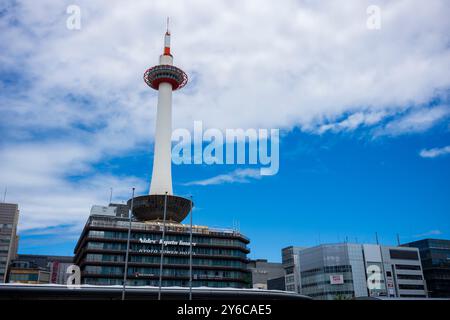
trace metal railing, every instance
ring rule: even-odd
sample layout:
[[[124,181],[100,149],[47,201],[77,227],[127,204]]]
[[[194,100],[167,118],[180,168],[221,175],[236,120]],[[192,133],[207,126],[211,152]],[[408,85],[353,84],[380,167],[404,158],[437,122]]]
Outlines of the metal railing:
[[[250,239],[241,233],[234,230],[222,228],[211,228],[203,226],[193,226],[192,231],[195,234],[217,235],[220,236],[237,236],[247,240]],[[91,216],[87,224],[93,227],[117,227],[128,228],[128,221],[123,221],[99,220],[97,217]],[[132,230],[157,231],[162,231],[163,228],[162,223],[156,222],[149,223],[139,222],[132,222],[131,226]],[[174,224],[166,223],[166,231],[185,232],[189,232],[191,228],[187,225],[178,224]]]

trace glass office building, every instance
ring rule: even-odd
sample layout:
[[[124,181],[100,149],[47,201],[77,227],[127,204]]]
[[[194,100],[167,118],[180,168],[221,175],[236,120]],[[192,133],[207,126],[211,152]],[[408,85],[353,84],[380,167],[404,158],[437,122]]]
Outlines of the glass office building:
[[[420,255],[424,276],[426,280],[429,296],[435,298],[450,298],[450,240],[436,239],[425,239],[405,244],[403,246],[418,248]]]
[[[103,214],[97,207],[90,215],[75,249],[75,263],[80,266],[82,278],[82,284],[105,285],[119,285],[123,284],[124,269],[129,223],[129,219],[119,215],[113,215],[105,209]],[[231,230],[209,228],[204,226],[193,226],[192,253],[192,262],[193,286],[248,288],[251,284],[251,278],[247,266],[247,259],[249,239],[237,231]],[[128,285],[145,286],[159,286],[159,277],[163,223],[159,221],[132,221],[127,278]],[[165,232],[165,240],[162,279],[162,286],[189,286],[189,274],[190,226],[179,223],[167,222]]]
[[[354,297],[367,295],[366,279],[363,253],[360,245],[345,244],[323,245],[305,249],[300,252],[299,258],[300,264],[301,293],[315,299],[328,300]]]
[[[282,250],[282,256],[286,273],[286,290],[293,291],[316,299],[327,300],[374,296],[416,298],[424,298],[428,295],[423,275],[418,250],[414,248],[395,247],[366,244],[336,243],[338,244],[325,244],[309,248],[287,247]]]

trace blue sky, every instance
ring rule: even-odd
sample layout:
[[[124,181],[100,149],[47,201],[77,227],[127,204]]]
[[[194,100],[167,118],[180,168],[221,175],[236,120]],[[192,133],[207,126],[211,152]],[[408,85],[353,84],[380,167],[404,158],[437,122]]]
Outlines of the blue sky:
[[[366,28],[368,1],[351,1],[338,5],[332,2],[287,1],[284,8],[275,7],[275,2],[248,1],[245,5],[230,1],[180,3],[175,9],[163,1],[137,1],[134,7],[114,3],[81,1],[82,29],[74,31],[66,29],[67,3],[6,1],[1,9],[0,62],[0,163],[0,188],[8,187],[7,201],[20,203],[20,253],[71,254],[92,204],[107,204],[111,186],[117,202],[129,199],[132,185],[142,194],[147,193],[151,174],[156,95],[141,79],[145,69],[155,64],[161,51],[166,15],[172,16],[172,49],[176,64],[188,73],[191,82],[174,96],[173,127],[192,129],[194,120],[201,120],[208,128],[280,128],[280,169],[277,175],[263,177],[252,174],[258,165],[173,165],[174,192],[180,195],[193,195],[195,203],[194,223],[220,227],[231,227],[239,222],[240,230],[251,239],[251,257],[280,261],[280,248],[290,245],[306,245],[343,241],[374,242],[376,231],[382,243],[395,244],[397,232],[404,243],[426,237],[449,238],[450,150],[450,89],[449,8],[445,1],[436,1],[426,6],[421,1],[376,1],[381,9],[381,29],[374,31]]]
[[[231,227],[239,220],[240,230],[251,239],[252,258],[267,258],[274,261],[280,261],[280,248],[290,245],[315,245],[321,243],[345,241],[374,243],[376,231],[382,243],[395,244],[397,232],[403,242],[429,237],[448,238],[450,229],[448,196],[450,192],[450,155],[424,159],[418,154],[426,145],[445,145],[450,139],[448,128],[438,127],[423,134],[373,140],[363,132],[317,135],[306,134],[297,129],[287,133],[281,141],[281,160],[279,174],[258,179],[251,179],[246,183],[232,183],[202,186],[184,186],[182,182],[230,173],[241,166],[182,165],[173,167],[175,193],[182,195],[193,195],[196,204],[195,223],[219,227]],[[134,175],[150,179],[152,157],[150,153],[143,152],[112,159],[97,165],[97,170],[118,175]],[[71,254],[74,242],[70,240],[59,242],[60,235],[68,226],[63,226],[47,235],[24,234],[21,239],[21,252]],[[108,191],[105,187],[103,204],[107,203]]]

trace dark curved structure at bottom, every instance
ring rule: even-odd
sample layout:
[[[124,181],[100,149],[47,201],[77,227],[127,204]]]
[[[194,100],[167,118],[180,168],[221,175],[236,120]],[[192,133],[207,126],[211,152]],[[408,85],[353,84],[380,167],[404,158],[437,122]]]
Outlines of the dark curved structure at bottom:
[[[43,299],[58,300],[120,300],[122,293],[122,286],[82,286],[78,289],[69,288],[63,285],[20,285],[6,284],[0,286],[0,300],[39,300]],[[195,300],[313,300],[309,297],[292,292],[279,291],[275,290],[247,289],[234,289],[204,288],[192,288],[192,298]],[[135,300],[158,300],[158,287],[137,287],[127,286],[126,291],[126,299]],[[188,300],[189,288],[171,287],[162,287],[162,299],[167,300]]]

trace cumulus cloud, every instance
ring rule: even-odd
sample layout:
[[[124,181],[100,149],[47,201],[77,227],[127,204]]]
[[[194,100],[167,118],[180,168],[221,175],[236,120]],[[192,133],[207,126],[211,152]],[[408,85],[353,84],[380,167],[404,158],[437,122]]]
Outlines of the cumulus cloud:
[[[189,186],[194,185],[202,186],[215,185],[229,183],[245,183],[249,182],[253,179],[261,179],[260,169],[238,169],[234,171],[227,174],[223,174],[212,177],[207,179],[188,182],[183,185]]]
[[[440,156],[445,155],[450,153],[450,146],[447,146],[440,148],[424,149],[420,151],[419,155],[424,158],[434,158]]]
[[[366,9],[373,1],[307,1],[287,0],[281,5],[274,1],[200,0],[178,1],[137,0],[130,4],[119,1],[76,1],[81,10],[81,30],[68,30],[66,8],[72,1],[5,1],[1,3],[0,36],[0,145],[3,164],[0,181],[9,187],[9,198],[21,204],[22,224],[27,228],[61,224],[65,219],[80,221],[88,206],[102,199],[105,185],[126,186],[144,183],[135,177],[121,177],[93,172],[93,164],[133,150],[152,141],[157,94],[143,84],[142,75],[145,69],[155,64],[161,51],[166,16],[171,16],[172,48],[176,65],[184,69],[191,79],[187,87],[174,94],[174,127],[192,128],[193,120],[202,120],[206,128],[279,128],[289,130],[295,126],[314,132],[349,130],[378,125],[390,115],[402,115],[382,128],[381,135],[395,135],[401,132],[420,132],[428,129],[449,114],[444,107],[427,109],[430,100],[444,98],[450,85],[449,8],[446,0],[437,0],[425,4],[419,0],[379,1],[382,21],[381,30],[368,30]]]

